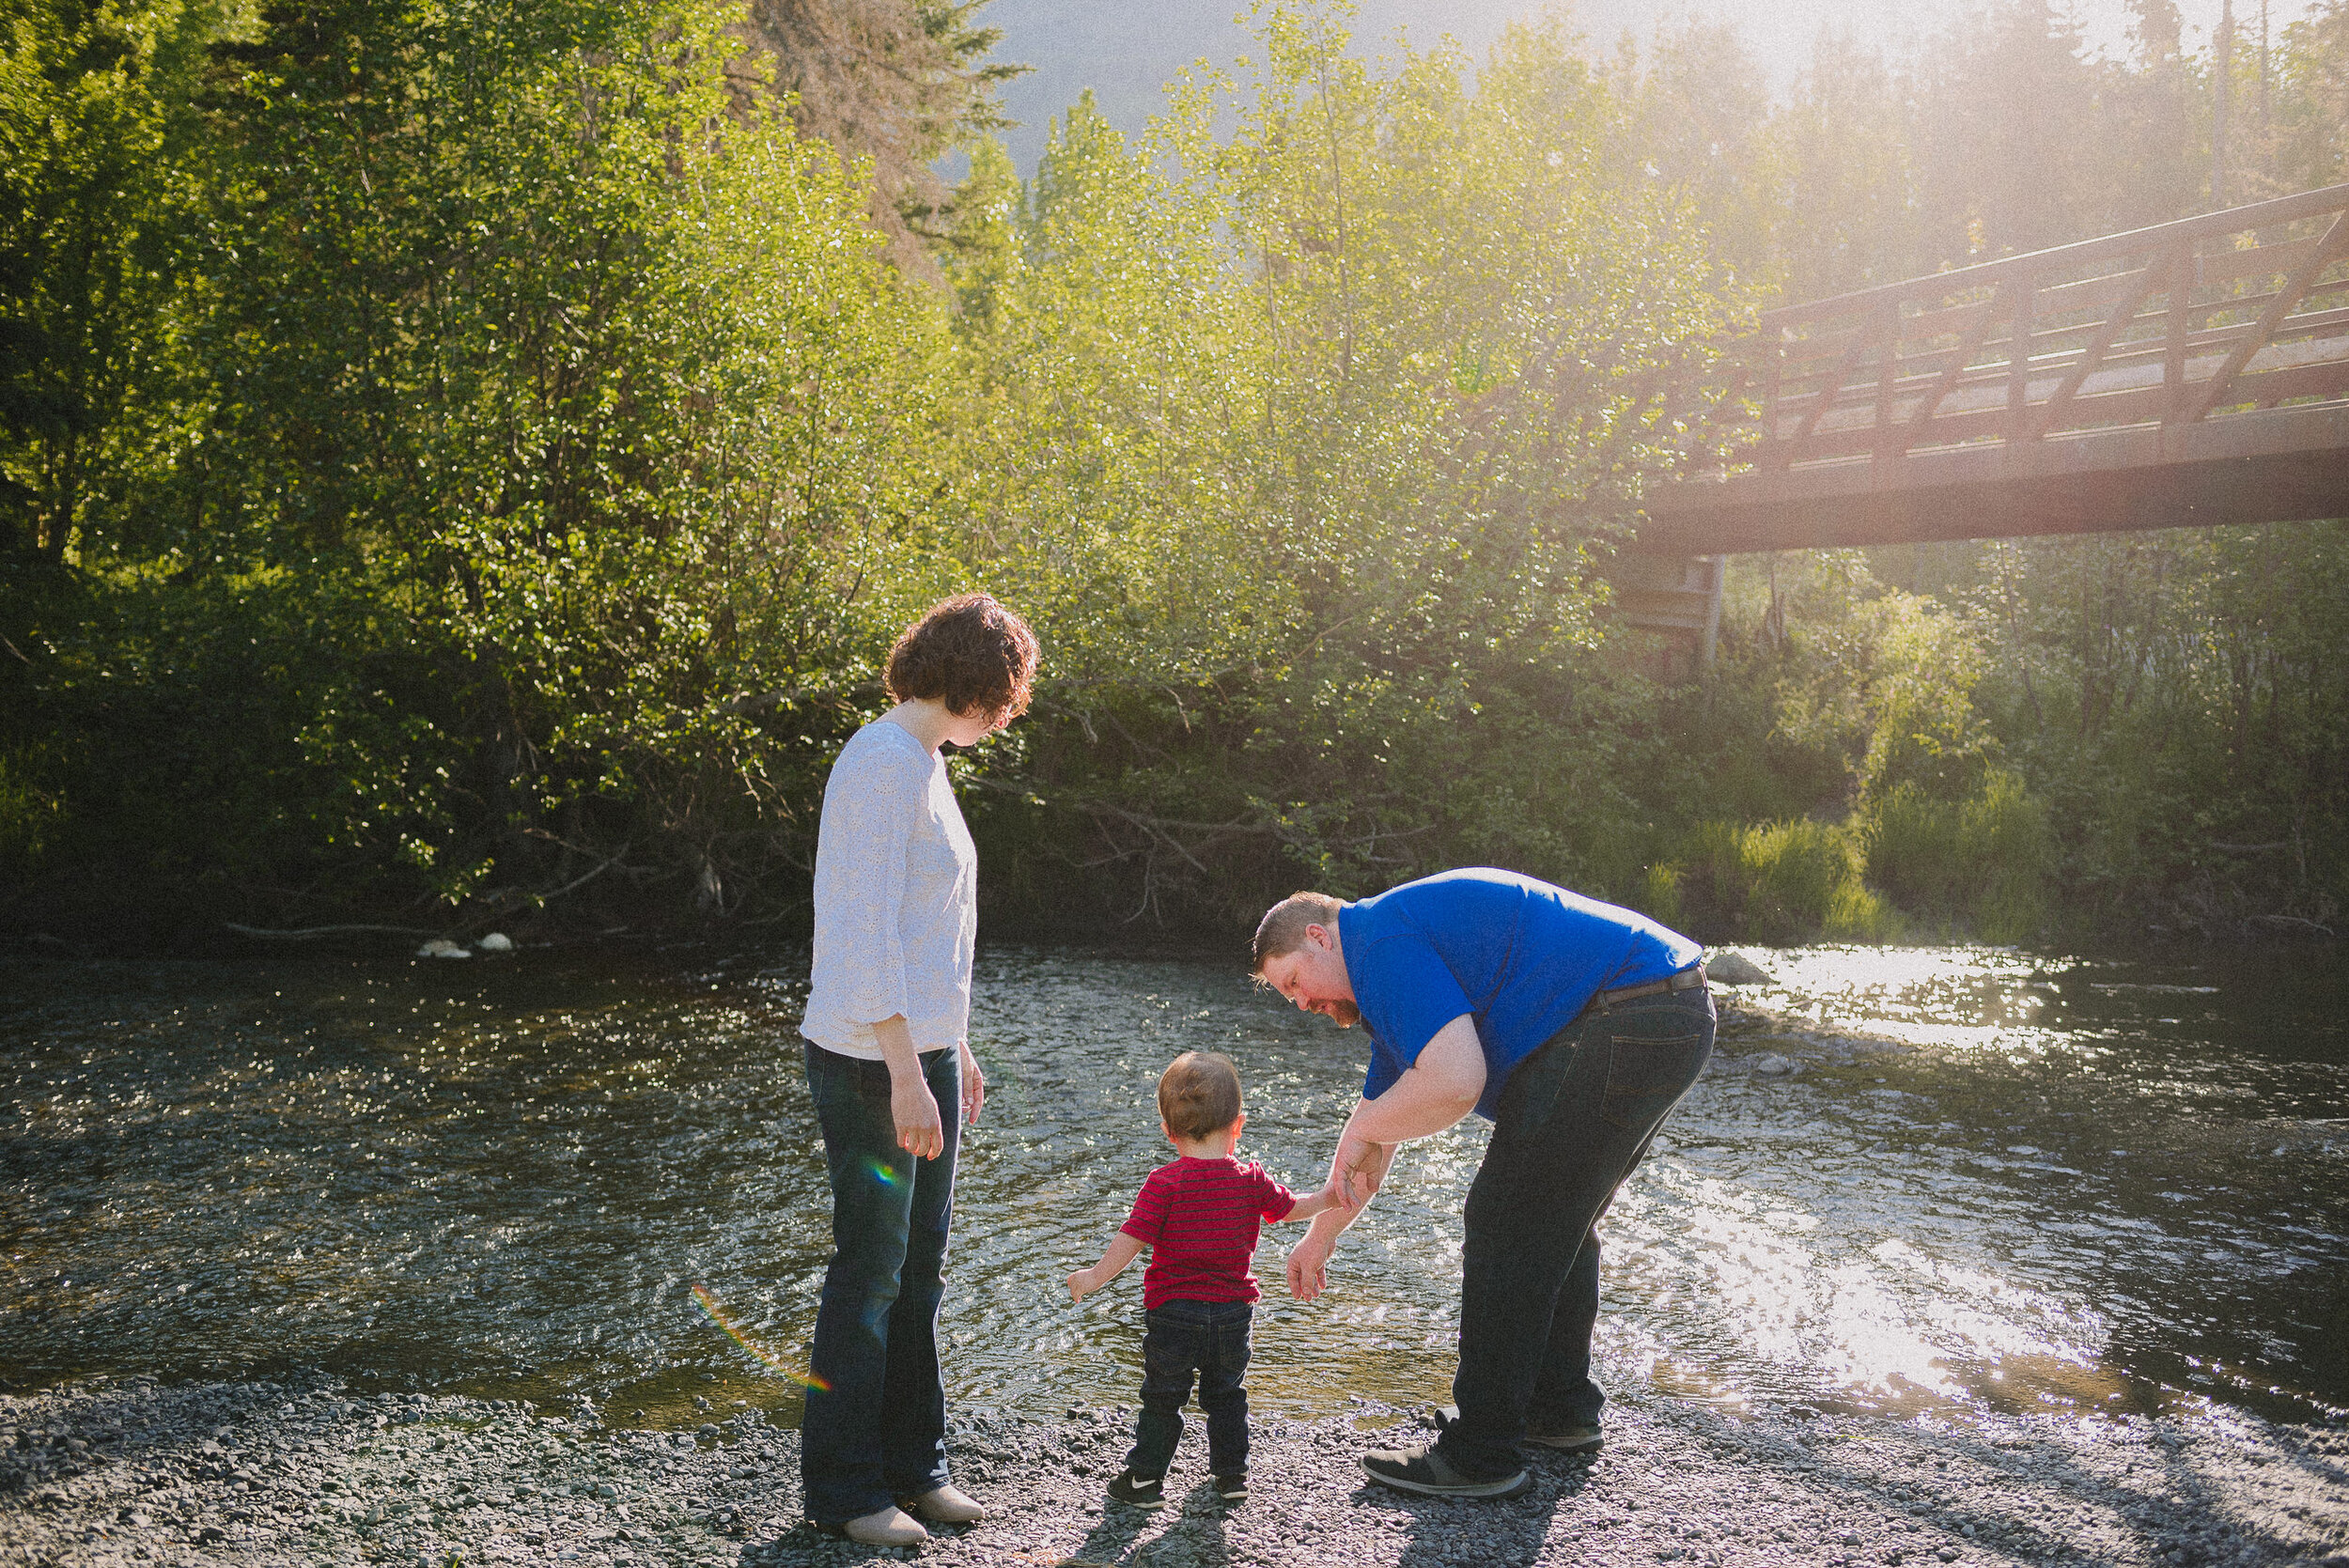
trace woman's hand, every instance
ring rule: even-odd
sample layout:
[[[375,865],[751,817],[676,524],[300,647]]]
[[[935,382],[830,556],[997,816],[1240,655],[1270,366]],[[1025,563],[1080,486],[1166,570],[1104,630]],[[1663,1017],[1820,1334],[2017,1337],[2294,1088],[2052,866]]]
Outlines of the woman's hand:
[[[918,1071],[892,1074],[891,1103],[898,1145],[918,1158],[935,1158],[943,1152],[944,1137],[939,1107],[925,1079]]]
[[[986,1094],[986,1082],[974,1055],[966,1042],[959,1045],[961,1086],[961,1108],[966,1125],[974,1126],[978,1123]]]
[[[872,1028],[891,1078],[891,1107],[898,1146],[919,1158],[935,1158],[943,1152],[944,1137],[939,1107],[929,1088],[905,1017],[901,1015],[876,1022]]]

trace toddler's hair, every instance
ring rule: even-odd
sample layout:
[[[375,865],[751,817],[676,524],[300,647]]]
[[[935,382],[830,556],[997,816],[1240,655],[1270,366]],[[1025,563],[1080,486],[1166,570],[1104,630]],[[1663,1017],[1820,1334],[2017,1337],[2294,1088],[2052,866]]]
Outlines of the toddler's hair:
[[[1198,1141],[1230,1126],[1242,1113],[1242,1094],[1236,1066],[1229,1057],[1218,1052],[1188,1051],[1177,1057],[1163,1072],[1158,1087],[1158,1101],[1163,1121],[1175,1135]]]

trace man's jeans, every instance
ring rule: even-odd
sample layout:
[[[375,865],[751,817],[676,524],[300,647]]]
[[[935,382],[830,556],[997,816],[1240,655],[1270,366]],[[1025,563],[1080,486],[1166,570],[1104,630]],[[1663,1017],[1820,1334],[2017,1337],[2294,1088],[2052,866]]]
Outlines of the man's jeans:
[[[1706,990],[1649,996],[1583,1014],[1512,1071],[1496,1107],[1494,1133],[1466,1203],[1463,1301],[1455,1401],[1460,1419],[1447,1425],[1435,1447],[1451,1467],[1472,1479],[1497,1479],[1519,1468],[1517,1445],[1523,1434],[1596,1425],[1604,1396],[1590,1376],[1590,1343],[1597,1312],[1600,1249],[1594,1227],[1711,1053],[1717,1017]]]
[[[1145,1312],[1144,1373],[1136,1442],[1127,1457],[1125,1467],[1142,1479],[1162,1476],[1169,1468],[1185,1425],[1181,1412],[1190,1396],[1196,1372],[1199,1404],[1206,1418],[1209,1472],[1217,1476],[1244,1473],[1249,1451],[1246,1392],[1242,1380],[1249,1360],[1252,1305],[1248,1302],[1208,1302],[1175,1299]]]
[[[807,1044],[806,1070],[823,1138],[833,1201],[834,1250],[825,1276],[811,1352],[811,1382],[801,1433],[805,1513],[818,1524],[840,1525],[945,1483],[944,1396],[936,1340],[959,1133],[959,1053],[949,1048],[922,1056],[923,1073],[939,1107],[945,1141],[940,1157],[918,1160],[897,1146],[887,1063],[845,1056]]]

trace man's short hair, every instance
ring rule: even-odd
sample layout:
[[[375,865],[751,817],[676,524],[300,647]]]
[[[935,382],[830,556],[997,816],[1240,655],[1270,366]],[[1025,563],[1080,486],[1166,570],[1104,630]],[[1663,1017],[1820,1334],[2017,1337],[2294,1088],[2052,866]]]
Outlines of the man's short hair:
[[[1305,928],[1316,924],[1335,930],[1342,902],[1331,895],[1300,890],[1274,905],[1263,917],[1253,938],[1252,973],[1261,977],[1266,965],[1273,959],[1293,953],[1306,944]]]
[[[1202,1141],[1232,1126],[1242,1113],[1242,1094],[1236,1065],[1229,1057],[1218,1052],[1188,1051],[1177,1057],[1164,1071],[1158,1086],[1158,1101],[1163,1121],[1173,1133],[1190,1141]]]

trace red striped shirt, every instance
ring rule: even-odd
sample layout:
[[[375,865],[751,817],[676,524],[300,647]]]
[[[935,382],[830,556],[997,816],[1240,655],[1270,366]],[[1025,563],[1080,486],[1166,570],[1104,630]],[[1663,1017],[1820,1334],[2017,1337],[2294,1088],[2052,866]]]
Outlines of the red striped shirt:
[[[1261,1221],[1285,1219],[1297,1200],[1253,1162],[1244,1166],[1229,1157],[1213,1160],[1184,1157],[1151,1172],[1121,1230],[1152,1248],[1152,1256],[1144,1276],[1144,1307],[1153,1310],[1169,1300],[1255,1301],[1261,1295],[1251,1266]]]

